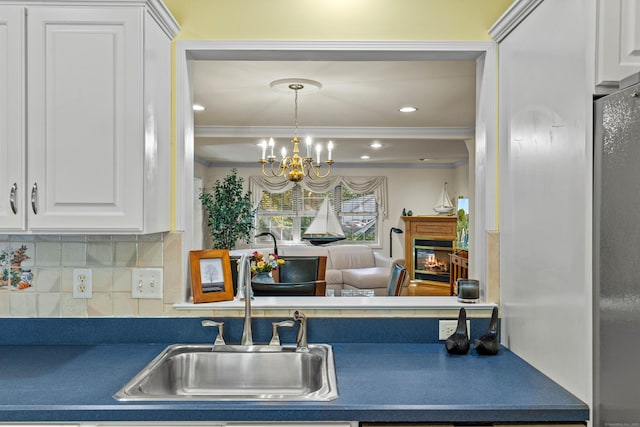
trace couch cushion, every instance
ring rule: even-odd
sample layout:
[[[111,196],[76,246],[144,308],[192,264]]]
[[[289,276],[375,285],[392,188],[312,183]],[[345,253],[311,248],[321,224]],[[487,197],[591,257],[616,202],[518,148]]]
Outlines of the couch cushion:
[[[359,268],[342,270],[342,275],[344,286],[349,285],[355,288],[362,289],[387,288],[389,283],[390,269],[383,267],[373,267],[369,268]]]
[[[326,266],[327,270],[336,268],[332,266],[331,260],[329,256],[329,252],[328,248],[324,247],[311,246],[301,245],[293,245],[289,246],[284,246],[279,249],[279,255],[302,256],[327,256],[327,264]],[[329,283],[329,279],[327,277],[327,283]]]
[[[375,267],[375,261],[372,249],[365,245],[343,245],[329,247],[329,258],[331,261],[331,268],[340,270]]]
[[[327,283],[327,285],[342,285],[343,281],[343,275],[341,270],[331,270],[327,269],[326,272],[325,279]]]

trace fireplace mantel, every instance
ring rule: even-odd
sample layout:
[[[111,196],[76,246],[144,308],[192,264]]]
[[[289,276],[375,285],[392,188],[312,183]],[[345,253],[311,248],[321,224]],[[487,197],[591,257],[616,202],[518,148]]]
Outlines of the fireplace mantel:
[[[457,216],[453,215],[439,215],[437,216],[402,216],[405,226],[405,263],[412,286],[428,290],[428,295],[451,295],[449,263],[449,254],[455,252]]]

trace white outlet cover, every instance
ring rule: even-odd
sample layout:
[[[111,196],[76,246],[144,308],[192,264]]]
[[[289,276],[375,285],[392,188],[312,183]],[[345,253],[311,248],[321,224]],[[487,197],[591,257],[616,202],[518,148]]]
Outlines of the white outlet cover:
[[[86,299],[92,298],[92,269],[73,269],[73,298]]]
[[[131,287],[132,291],[132,298],[141,299],[163,299],[163,268],[134,268],[132,271],[132,283]]]
[[[457,328],[458,320],[439,320],[439,340],[446,340],[449,336],[453,334]],[[467,319],[467,331],[469,336],[471,335],[470,320]]]

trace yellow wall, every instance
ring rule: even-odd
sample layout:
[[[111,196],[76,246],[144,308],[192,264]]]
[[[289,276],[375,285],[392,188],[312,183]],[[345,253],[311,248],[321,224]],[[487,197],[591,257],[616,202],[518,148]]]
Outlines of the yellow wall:
[[[513,0],[165,0],[165,3],[181,26],[181,31],[177,38],[183,40],[223,39],[228,40],[435,40],[490,40],[488,29],[507,8]]]

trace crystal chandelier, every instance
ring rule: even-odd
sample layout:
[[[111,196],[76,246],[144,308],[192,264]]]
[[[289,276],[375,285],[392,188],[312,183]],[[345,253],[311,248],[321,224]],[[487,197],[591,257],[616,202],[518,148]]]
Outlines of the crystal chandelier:
[[[306,137],[306,156],[302,157],[300,154],[298,134],[298,92],[304,88],[303,83],[295,82],[288,85],[288,88],[295,92],[294,114],[295,126],[294,138],[290,141],[293,143],[293,154],[289,156],[285,147],[281,148],[281,159],[277,160],[274,154],[275,143],[272,137],[268,142],[263,140],[260,144],[262,150],[262,154],[259,162],[262,166],[263,175],[269,178],[282,178],[294,182],[300,182],[304,177],[315,178],[324,178],[330,175],[332,162],[333,142],[329,141],[327,148],[327,161],[321,162],[322,144],[317,144],[315,148],[316,154],[315,163],[312,154],[312,141],[310,137]],[[326,170],[322,169],[326,164]],[[270,151],[267,156],[267,149]]]

